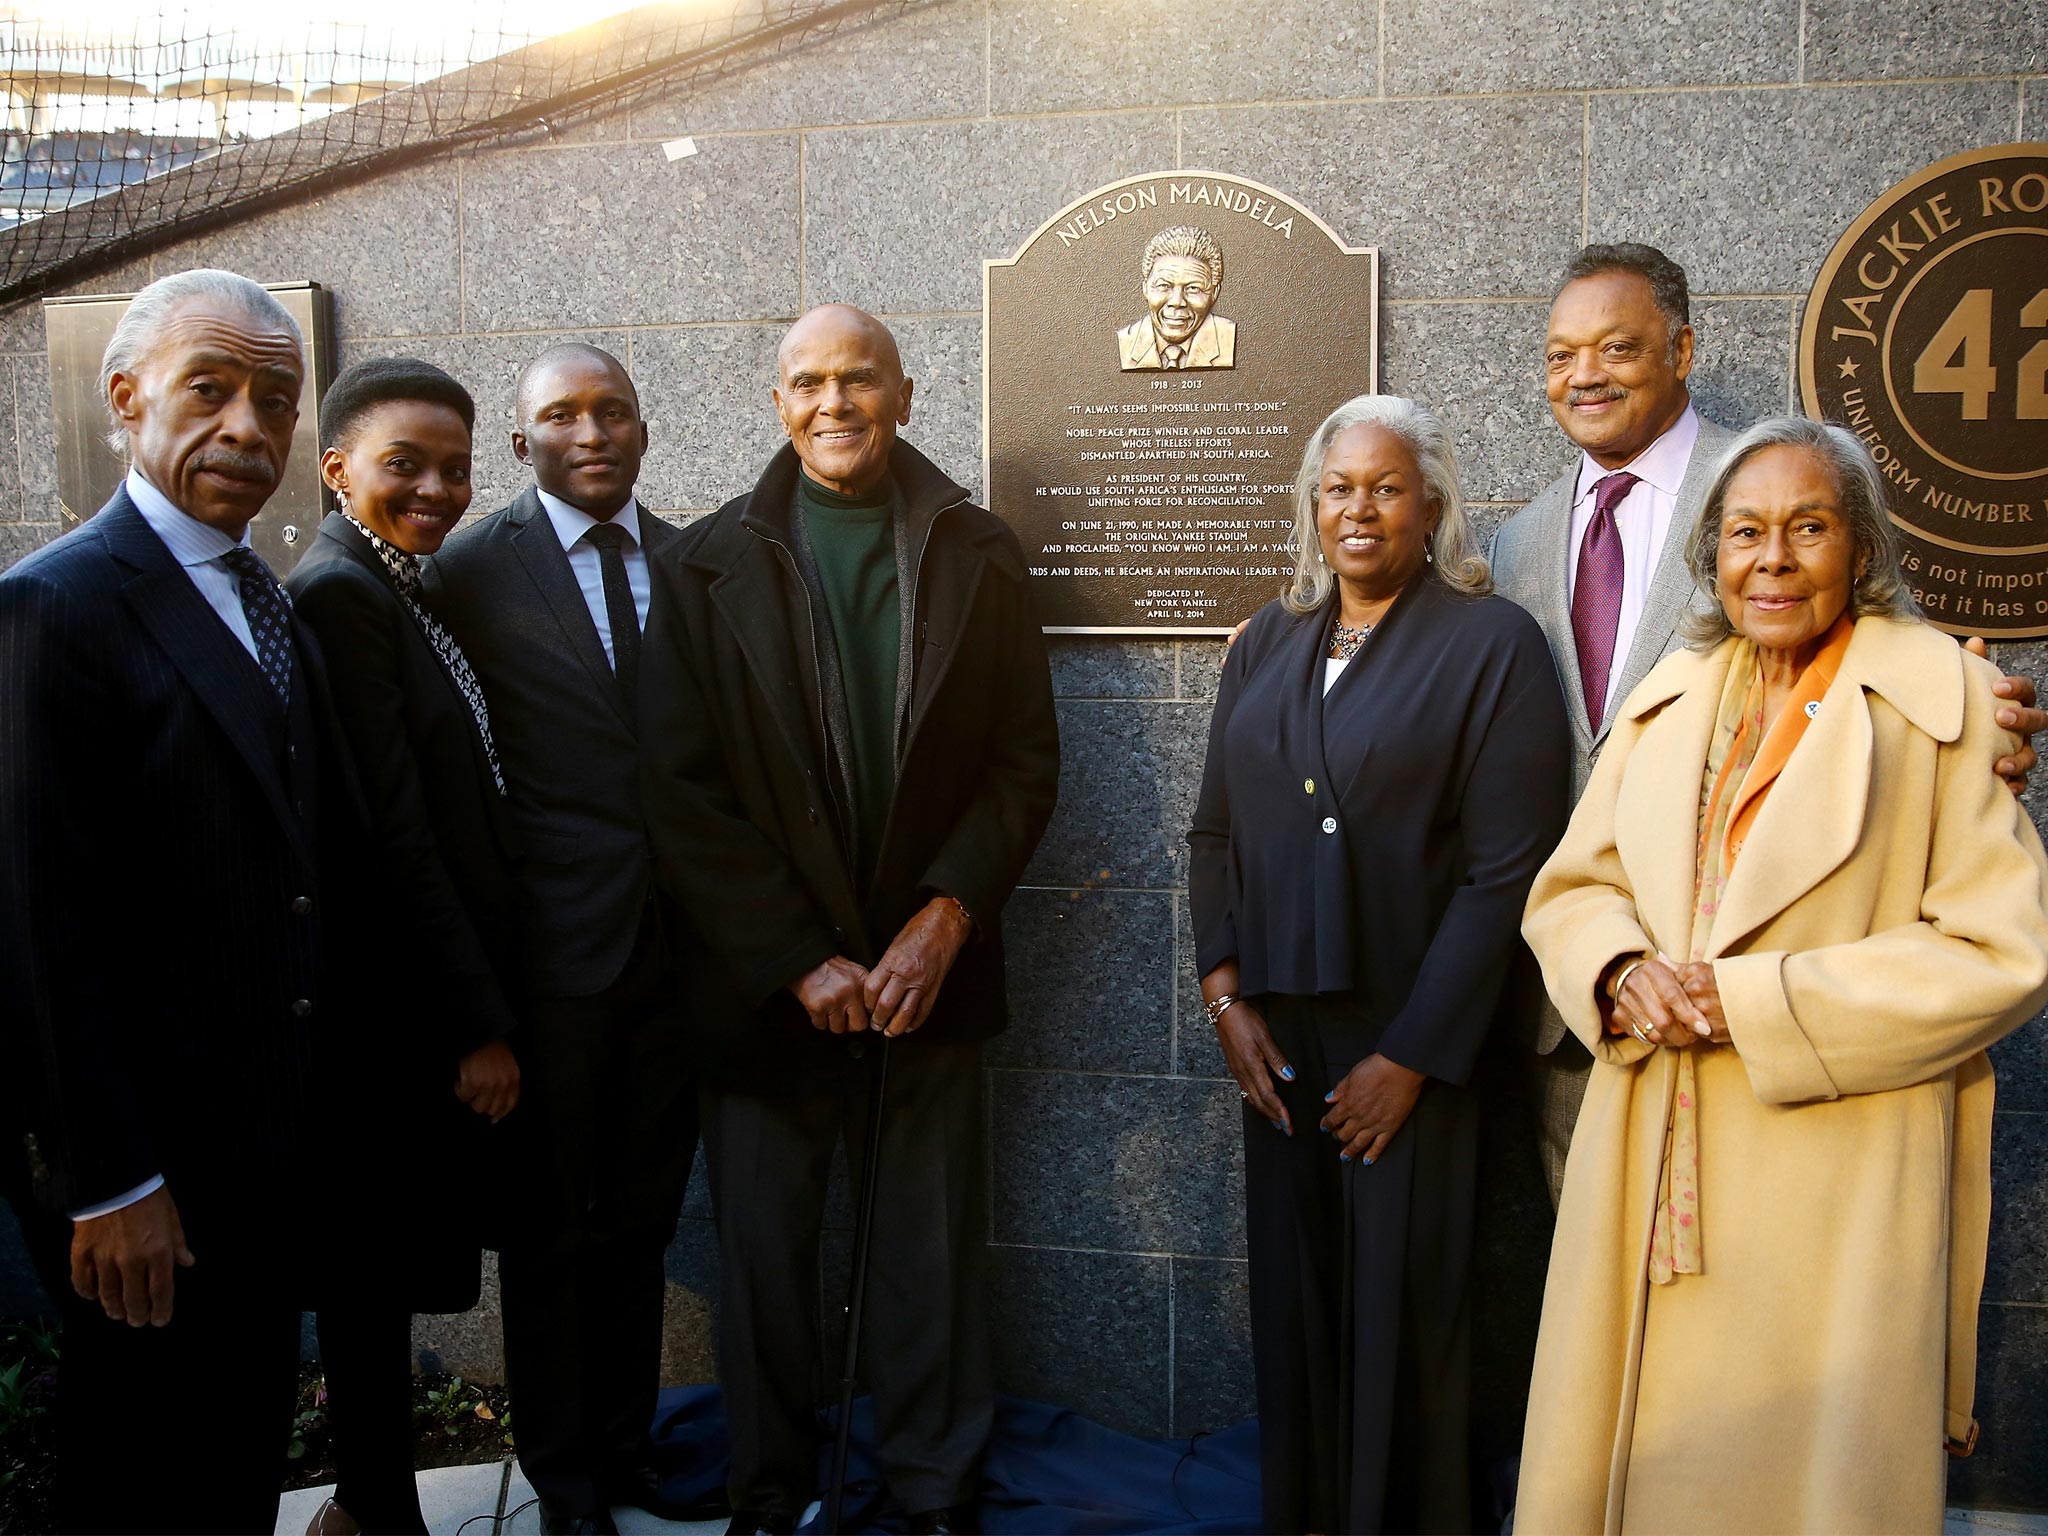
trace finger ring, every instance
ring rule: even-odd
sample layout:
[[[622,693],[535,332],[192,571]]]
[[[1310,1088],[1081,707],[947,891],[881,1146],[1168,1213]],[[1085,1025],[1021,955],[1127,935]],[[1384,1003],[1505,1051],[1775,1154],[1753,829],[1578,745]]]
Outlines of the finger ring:
[[[1644,1043],[1655,1044],[1643,1030],[1639,1023],[1631,1023],[1630,1028],[1632,1033]]]
[[[1248,1102],[1250,1098],[1250,1095],[1248,1091],[1240,1090],[1240,1099]]]

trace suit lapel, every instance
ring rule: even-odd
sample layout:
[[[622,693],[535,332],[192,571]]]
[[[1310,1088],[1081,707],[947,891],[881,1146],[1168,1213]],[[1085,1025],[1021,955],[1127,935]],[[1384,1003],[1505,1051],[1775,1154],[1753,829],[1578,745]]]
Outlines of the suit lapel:
[[[1644,609],[1631,641],[1622,673],[1610,696],[1609,721],[1602,724],[1594,739],[1602,739],[1621,704],[1666,653],[1696,591],[1685,557],[1685,549],[1698,518],[1725,442],[1725,434],[1702,419],[1689,462],[1675,498],[1672,518],[1648,585]]]
[[[1697,845],[1702,776],[1730,655],[1725,650],[1697,660],[1680,691],[1648,722],[1632,753],[1615,808],[1615,844],[1647,932],[1673,961],[1688,961],[1696,896]]]
[[[134,573],[122,585],[122,596],[251,770],[281,825],[302,853],[306,848],[304,831],[292,809],[266,718],[268,684],[238,641],[122,491],[92,521],[113,555]],[[310,669],[304,627],[295,618],[292,631],[302,654],[295,675],[302,678]]]
[[[1874,736],[1868,701],[1847,660],[1824,696],[1820,708],[1765,799],[1725,891],[1711,931],[1709,954],[1723,955],[1822,881],[1854,852],[1862,832],[1870,785]]]
[[[510,518],[512,547],[562,630],[565,639],[591,675],[593,686],[619,717],[621,723],[630,726],[621,693],[579,585],[554,528],[535,492],[530,488],[513,503]],[[652,514],[641,508],[643,530]]]
[[[1570,567],[1574,556],[1570,536],[1572,499],[1577,473],[1575,468],[1548,485],[1520,516],[1532,520],[1527,536],[1530,548],[1539,552],[1545,576],[1536,589],[1534,613],[1560,663],[1558,670],[1564,690],[1568,716],[1581,756],[1588,754],[1598,732],[1589,724],[1583,682],[1577,661],[1577,646],[1569,609]]]
[[[416,657],[430,676],[438,680],[447,700],[469,725],[470,757],[486,809],[486,816],[503,845],[502,801],[480,730],[475,726],[473,713],[460,687],[444,666],[431,643],[408,611],[405,626],[412,638]],[[354,524],[338,513],[329,513],[320,526],[319,537],[332,539],[352,561],[372,575],[389,595],[392,602],[403,608],[405,604],[380,556]]]

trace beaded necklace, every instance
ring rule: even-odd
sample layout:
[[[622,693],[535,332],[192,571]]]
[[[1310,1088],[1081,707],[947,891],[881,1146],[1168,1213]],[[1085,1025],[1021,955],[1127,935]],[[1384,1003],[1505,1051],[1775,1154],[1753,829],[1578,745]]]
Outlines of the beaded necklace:
[[[1358,627],[1347,626],[1340,622],[1333,622],[1327,659],[1348,661],[1353,658],[1363,643],[1372,633],[1375,626],[1369,623]]]

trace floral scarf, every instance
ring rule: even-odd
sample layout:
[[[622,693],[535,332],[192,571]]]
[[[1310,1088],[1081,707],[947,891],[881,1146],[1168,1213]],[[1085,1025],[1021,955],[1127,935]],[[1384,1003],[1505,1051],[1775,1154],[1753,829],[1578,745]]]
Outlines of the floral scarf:
[[[422,581],[417,557],[392,545],[344,508],[342,516],[366,539],[381,562],[403,606],[422,633],[472,715],[498,795],[506,795],[506,786],[491,730],[487,701],[466,657],[450,632],[422,605]]]
[[[1696,866],[1696,902],[1688,959],[1705,960],[1714,923],[1745,839],[1765,798],[1817,712],[1846,652],[1854,625],[1845,613],[1829,631],[1818,653],[1795,681],[1790,695],[1774,722],[1764,719],[1765,687],[1755,645],[1746,638],[1736,641],[1702,775]],[[1649,1275],[1655,1283],[1670,1284],[1677,1275],[1704,1271],[1699,1195],[1697,1046],[1678,1050],[1676,1089],[1666,1139],[1662,1188],[1652,1240]]]

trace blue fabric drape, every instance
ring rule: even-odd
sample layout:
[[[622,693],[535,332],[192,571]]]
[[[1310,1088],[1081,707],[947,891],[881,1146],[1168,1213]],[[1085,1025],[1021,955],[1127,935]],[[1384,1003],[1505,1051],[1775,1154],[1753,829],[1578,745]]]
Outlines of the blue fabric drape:
[[[1189,1440],[1151,1440],[1116,1432],[1065,1408],[1000,1396],[976,1517],[989,1536],[1033,1536],[1072,1532],[1072,1536],[1220,1536],[1258,1529],[1259,1511],[1257,1421],[1249,1419],[1227,1429]],[[669,1468],[664,1494],[682,1504],[716,1500],[724,1488],[729,1454],[721,1393],[716,1386],[668,1387],[660,1396],[653,1432],[658,1465]],[[846,1506],[849,1531],[893,1533],[905,1530],[904,1512],[891,1506],[875,1465],[873,1406],[865,1397],[855,1403]],[[818,1484],[821,1490],[829,1473],[830,1427],[821,1415]]]

